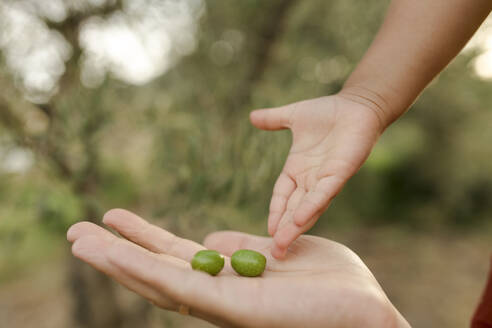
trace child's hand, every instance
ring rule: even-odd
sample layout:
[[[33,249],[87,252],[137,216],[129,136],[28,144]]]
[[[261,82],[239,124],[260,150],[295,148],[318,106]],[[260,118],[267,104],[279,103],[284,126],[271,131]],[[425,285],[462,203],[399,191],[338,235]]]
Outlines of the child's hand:
[[[319,217],[349,178],[355,174],[368,156],[375,143],[386,125],[382,116],[383,112],[380,106],[367,99],[347,93],[304,101],[277,108],[259,110],[252,112],[250,118],[254,126],[266,130],[277,130],[289,128],[293,135],[293,143],[284,167],[274,187],[268,222],[268,231],[274,238],[275,245],[272,249],[272,255],[278,258],[284,257],[288,247],[294,240],[313,226]]]

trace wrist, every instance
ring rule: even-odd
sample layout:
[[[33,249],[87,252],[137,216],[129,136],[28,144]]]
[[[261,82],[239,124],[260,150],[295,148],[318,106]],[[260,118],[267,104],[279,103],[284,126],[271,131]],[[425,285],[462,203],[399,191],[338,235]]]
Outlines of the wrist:
[[[402,106],[394,103],[391,96],[388,95],[389,91],[380,91],[381,88],[371,87],[361,84],[350,83],[350,81],[347,81],[338,95],[343,98],[363,105],[372,110],[379,120],[382,132],[405,112],[406,108],[402,108]]]

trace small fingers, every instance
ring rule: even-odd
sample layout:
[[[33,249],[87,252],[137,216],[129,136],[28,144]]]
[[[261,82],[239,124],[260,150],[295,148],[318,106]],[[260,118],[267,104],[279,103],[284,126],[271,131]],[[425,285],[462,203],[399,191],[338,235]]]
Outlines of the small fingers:
[[[295,190],[297,184],[284,172],[282,172],[276,182],[274,188],[269,210],[268,227],[268,233],[272,236],[274,235],[280,221],[280,220],[285,212],[289,199]]]
[[[309,230],[315,223],[319,217],[329,205],[330,202],[340,190],[345,182],[345,180],[336,176],[329,176],[323,178],[317,182],[315,189],[306,193],[297,191],[302,189],[297,189],[288,201],[287,210],[277,227],[274,237],[274,245],[271,252],[274,257],[278,259],[284,258],[287,252],[289,245],[293,242],[303,233]]]
[[[121,209],[114,209],[109,211],[104,215],[103,222],[117,231],[124,237],[141,246],[155,253],[166,254],[176,257],[188,262],[192,259],[195,253],[206,248],[201,245],[190,240],[180,238],[165,230],[149,223],[138,216],[128,211]]]
[[[293,221],[293,215],[294,211],[297,207],[304,197],[305,193],[306,193],[304,189],[300,188],[297,188],[292,194],[288,201],[286,205],[286,209],[278,223],[275,229],[275,234],[287,224]]]
[[[294,222],[299,226],[303,226],[312,219],[312,217],[326,209],[331,201],[340,191],[346,181],[347,180],[336,176],[329,176],[323,178],[317,182],[317,183],[313,191],[308,192],[294,213]]]
[[[333,197],[337,194],[343,185],[344,180],[334,176],[322,178],[316,185],[315,190],[311,191],[307,193],[295,192],[289,201],[286,213],[282,219],[278,227],[274,237],[274,245],[272,248],[272,255],[278,259],[284,258],[287,252],[289,245],[293,242],[303,233],[309,230],[316,222],[319,217],[328,206]]]
[[[294,222],[290,222],[284,225],[276,234],[274,238],[274,245],[272,248],[272,254],[275,258],[280,259],[284,258],[287,253],[289,246],[301,235],[310,229],[315,223],[319,217],[319,215],[314,216],[306,225],[299,227]]]
[[[279,238],[279,233],[281,237],[282,236],[286,227],[296,226],[293,221],[293,217],[294,211],[299,204],[305,196],[305,190],[301,188],[297,188],[293,193],[289,200],[287,205],[287,209],[284,213],[280,221],[277,226],[274,237],[274,245],[272,246],[271,253],[274,258],[280,259],[284,257],[286,253],[288,245],[286,247],[282,244],[279,245],[277,241]]]

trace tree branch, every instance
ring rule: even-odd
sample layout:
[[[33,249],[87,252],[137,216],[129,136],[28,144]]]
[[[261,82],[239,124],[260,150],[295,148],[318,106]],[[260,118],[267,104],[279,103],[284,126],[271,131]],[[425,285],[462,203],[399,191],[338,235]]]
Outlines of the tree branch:
[[[122,8],[122,0],[118,0],[101,7],[93,7],[89,10],[81,12],[74,13],[62,22],[45,21],[48,28],[55,30],[61,33],[67,41],[72,47],[72,56],[65,65],[66,69],[64,73],[59,80],[59,89],[57,95],[53,96],[50,102],[52,108],[55,108],[54,103],[56,103],[59,96],[65,94],[78,79],[79,61],[82,54],[82,50],[79,43],[80,24],[84,21],[92,16],[100,16],[105,17],[117,10]]]
[[[231,104],[230,108],[234,110],[251,102],[251,95],[256,86],[263,77],[271,60],[273,49],[275,44],[284,32],[285,26],[289,11],[295,5],[297,0],[280,0],[271,10],[271,15],[269,14],[263,25],[260,29],[257,43],[255,46],[256,52],[249,73],[239,87],[237,93],[233,99],[231,99]]]
[[[68,163],[64,154],[52,143],[47,140],[31,137],[24,129],[24,123],[22,119],[18,117],[14,111],[10,107],[6,100],[4,100],[0,95],[0,124],[10,131],[16,143],[21,146],[31,149],[33,152],[42,154],[52,162],[61,175],[67,178],[73,177],[73,172]]]
[[[111,3],[109,3],[102,7],[92,7],[88,10],[75,13],[71,14],[66,20],[60,22],[46,21],[45,22],[50,29],[54,29],[62,33],[65,37],[73,35],[73,31],[78,31],[78,28],[81,22],[92,16],[105,16],[110,14],[117,10],[122,8],[122,0],[118,0]]]

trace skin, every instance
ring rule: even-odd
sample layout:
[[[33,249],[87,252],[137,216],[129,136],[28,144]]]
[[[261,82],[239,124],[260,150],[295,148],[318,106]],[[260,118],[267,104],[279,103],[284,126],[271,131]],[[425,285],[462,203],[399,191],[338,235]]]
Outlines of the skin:
[[[268,231],[274,238],[274,245],[271,250],[274,257],[280,259],[286,256],[288,247],[303,233],[312,227],[350,177],[354,175],[367,158],[378,138],[387,127],[405,112],[431,80],[456,56],[487,16],[492,9],[492,0],[392,0],[384,22],[371,46],[337,95],[304,101],[277,108],[253,111],[250,116],[251,123],[261,129],[268,130],[291,129],[293,138],[292,146],[284,167],[274,187],[268,219]]]
[[[392,328],[409,326],[390,302],[371,273],[358,256],[346,247],[330,240],[311,236],[303,236],[296,241],[289,250],[285,261],[276,260],[270,256],[271,239],[232,231],[215,232],[205,239],[204,246],[189,240],[183,239],[147,222],[134,214],[119,208],[106,213],[103,222],[125,238],[120,238],[97,225],[87,222],[77,223],[68,230],[67,237],[72,244],[72,251],[74,255],[161,308],[178,312],[180,303],[189,306],[192,315],[223,327],[345,327]],[[241,277],[234,273],[226,257],[226,265],[220,274],[215,277],[190,269],[189,261],[197,251],[206,248],[214,249],[229,257],[234,251],[245,248],[258,251],[267,257],[267,267],[262,276],[253,278]]]

